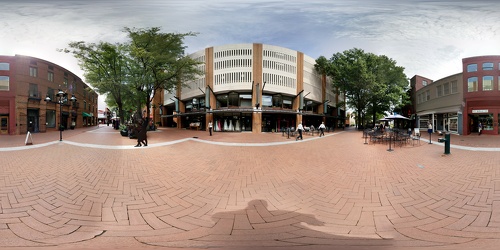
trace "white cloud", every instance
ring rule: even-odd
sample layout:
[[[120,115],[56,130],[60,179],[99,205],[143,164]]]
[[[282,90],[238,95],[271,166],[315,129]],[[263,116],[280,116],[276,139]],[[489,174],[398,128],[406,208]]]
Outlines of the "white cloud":
[[[185,42],[190,53],[212,46],[234,43],[263,43],[281,46],[300,51],[314,58],[322,55],[328,58],[335,53],[356,47],[366,51],[385,55],[396,60],[399,66],[403,66],[408,77],[418,74],[436,80],[461,71],[461,59],[469,56],[500,54],[500,2],[491,0],[468,1],[436,0],[350,0],[273,0],[145,0],[141,1],[127,0],[117,1],[101,0],[56,0],[39,2],[35,0],[0,1],[3,16],[0,22],[0,54],[12,55],[17,53],[37,57],[54,62],[81,76],[81,72],[71,55],[59,53],[56,49],[66,47],[70,41],[96,42],[100,41],[117,42],[126,40],[122,27],[161,27],[164,32],[199,32],[198,36],[187,38]]]

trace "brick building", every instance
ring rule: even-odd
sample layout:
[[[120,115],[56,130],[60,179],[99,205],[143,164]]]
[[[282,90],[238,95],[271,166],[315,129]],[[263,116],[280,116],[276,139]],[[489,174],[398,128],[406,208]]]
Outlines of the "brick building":
[[[97,124],[98,95],[77,76],[59,65],[37,58],[19,55],[13,56],[0,56],[0,119],[1,123],[0,134],[22,134],[28,131],[35,133],[58,129],[60,124],[64,129],[78,128]],[[66,94],[66,101],[60,105],[57,94],[60,89]],[[74,94],[76,103],[69,100]],[[45,100],[49,97],[50,101]]]

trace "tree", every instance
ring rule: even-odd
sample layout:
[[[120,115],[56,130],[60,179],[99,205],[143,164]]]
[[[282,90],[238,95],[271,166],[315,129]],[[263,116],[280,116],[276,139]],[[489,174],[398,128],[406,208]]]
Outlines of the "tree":
[[[408,85],[408,81],[403,72],[405,68],[396,66],[396,62],[385,56],[380,56],[370,53],[366,53],[360,49],[354,48],[343,52],[334,54],[329,60],[322,56],[316,60],[316,69],[321,73],[325,73],[333,79],[332,85],[346,96],[346,103],[349,107],[354,109],[357,115],[356,124],[366,125],[366,113],[371,110],[374,122],[377,118],[377,114],[387,111],[396,106],[404,99]]]
[[[131,95],[127,83],[127,74],[126,61],[127,56],[125,52],[126,45],[120,44],[111,44],[106,42],[92,43],[87,43],[81,41],[69,43],[69,49],[59,50],[66,53],[72,53],[79,63],[79,65],[84,72],[84,76],[89,83],[98,94],[105,94],[115,102],[118,109],[120,120],[123,125],[124,120],[124,110],[123,112],[124,97]]]
[[[157,91],[161,89],[170,91],[176,88],[181,87],[180,83],[194,79],[203,72],[195,67],[201,63],[185,55],[185,47],[183,44],[183,39],[188,36],[194,36],[194,33],[183,33],[179,34],[167,33],[161,33],[159,27],[155,27],[147,29],[136,29],[124,28],[131,40],[129,48],[130,62],[129,67],[130,75],[129,80],[141,101],[137,103],[139,113],[142,105],[146,105],[146,122],[149,122],[151,103]]]

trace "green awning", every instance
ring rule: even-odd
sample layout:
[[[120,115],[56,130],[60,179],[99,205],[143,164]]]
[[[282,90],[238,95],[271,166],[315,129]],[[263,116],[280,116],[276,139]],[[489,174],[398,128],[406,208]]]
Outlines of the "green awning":
[[[88,113],[84,112],[82,112],[82,116],[85,117],[90,117],[92,116]]]

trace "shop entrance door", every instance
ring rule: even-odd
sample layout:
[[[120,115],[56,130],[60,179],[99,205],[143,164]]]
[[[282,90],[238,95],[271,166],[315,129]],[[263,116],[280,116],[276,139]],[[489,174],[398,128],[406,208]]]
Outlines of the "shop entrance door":
[[[35,109],[28,109],[28,118],[27,123],[28,127],[28,131],[32,133],[36,133],[39,132],[39,123],[38,125],[39,119],[39,110]]]
[[[8,134],[8,116],[0,116],[0,134]]]

